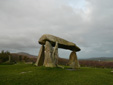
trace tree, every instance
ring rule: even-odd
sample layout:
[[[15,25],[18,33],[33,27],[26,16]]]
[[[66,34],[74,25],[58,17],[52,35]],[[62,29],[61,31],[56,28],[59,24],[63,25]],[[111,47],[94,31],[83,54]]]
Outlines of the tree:
[[[11,59],[10,52],[6,51],[6,53],[3,49],[0,54],[0,60],[1,62],[5,62],[9,60],[11,61]]]

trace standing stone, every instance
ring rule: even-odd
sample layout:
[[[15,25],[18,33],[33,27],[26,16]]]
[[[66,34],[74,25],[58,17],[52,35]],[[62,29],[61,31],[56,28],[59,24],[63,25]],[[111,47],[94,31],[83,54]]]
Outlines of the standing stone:
[[[55,62],[54,64],[54,59],[52,55],[53,51],[53,48],[50,42],[48,41],[46,41],[45,48],[45,55],[44,66],[47,67],[56,67]]]
[[[71,68],[76,69],[74,68],[79,68],[80,67],[79,62],[77,58],[76,52],[72,51],[74,52],[71,52],[69,59],[69,64]]]
[[[39,54],[37,58],[37,60],[35,64],[37,66],[42,66],[44,62],[44,57],[45,59],[44,54],[44,45],[42,45],[40,49]]]
[[[11,62],[11,56],[9,54],[9,58],[8,62]]]
[[[58,43],[57,41],[53,51],[53,54],[52,54],[54,62],[57,67],[58,63]]]

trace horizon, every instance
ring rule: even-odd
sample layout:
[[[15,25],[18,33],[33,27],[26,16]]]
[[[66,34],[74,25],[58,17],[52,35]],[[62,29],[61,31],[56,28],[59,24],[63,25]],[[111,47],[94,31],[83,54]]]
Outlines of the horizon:
[[[78,59],[84,59],[82,60],[87,59],[91,59],[95,58],[93,59],[104,58],[113,58],[113,56],[109,57],[105,56],[97,56],[99,57],[94,56],[96,57],[91,57],[87,58],[89,57],[79,58],[78,56]],[[12,52],[8,51],[8,52],[13,53],[18,53],[16,54],[21,53],[26,54],[38,57],[38,55],[31,54],[26,52]],[[59,58],[69,59],[69,57],[65,57],[59,56]],[[2,50],[2,51],[7,52],[7,51]]]

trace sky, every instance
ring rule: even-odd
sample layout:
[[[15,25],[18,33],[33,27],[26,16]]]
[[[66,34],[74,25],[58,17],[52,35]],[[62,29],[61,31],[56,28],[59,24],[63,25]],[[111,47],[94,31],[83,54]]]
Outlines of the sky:
[[[113,0],[0,0],[0,51],[3,50],[7,50],[11,52],[26,52],[34,55],[38,55],[39,50],[41,46],[38,42],[39,38],[44,34],[51,34],[65,39],[76,44],[77,46],[81,48],[81,51],[77,52],[78,58],[82,58],[103,57],[113,57],[113,7],[112,2],[113,4]],[[59,56],[63,58],[69,58],[71,51],[63,49],[59,49]]]

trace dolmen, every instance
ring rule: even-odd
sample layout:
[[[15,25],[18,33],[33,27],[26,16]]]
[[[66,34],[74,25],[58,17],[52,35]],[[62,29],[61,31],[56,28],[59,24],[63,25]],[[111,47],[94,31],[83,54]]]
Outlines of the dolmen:
[[[42,45],[40,49],[39,54],[37,58],[37,60],[35,64],[37,66],[53,67],[57,67],[58,65],[58,56],[59,58],[58,52],[58,48],[60,48],[70,50],[72,51],[69,58],[69,66],[74,69],[78,68],[80,67],[79,62],[77,58],[77,56],[76,52],[80,51],[81,49],[73,43],[58,37],[52,35],[46,34],[45,34],[39,39],[38,43]]]

